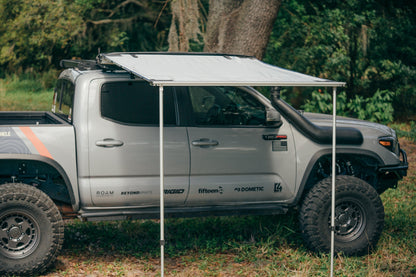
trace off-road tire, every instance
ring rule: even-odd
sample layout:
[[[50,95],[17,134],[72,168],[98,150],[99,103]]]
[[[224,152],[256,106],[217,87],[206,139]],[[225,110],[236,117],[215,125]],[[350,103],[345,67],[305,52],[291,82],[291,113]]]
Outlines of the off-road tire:
[[[64,224],[60,213],[53,201],[42,191],[26,184],[17,183],[0,185],[0,275],[33,275],[38,274],[46,270],[56,258],[62,246],[64,238]]]
[[[336,196],[335,227],[335,251],[349,256],[354,255],[358,256],[367,254],[374,249],[381,235],[384,225],[384,208],[380,198],[375,189],[363,180],[352,176],[336,176]],[[326,178],[315,185],[307,194],[302,203],[299,215],[300,228],[306,244],[311,250],[319,252],[330,252],[331,224],[331,197],[332,183],[331,178]]]

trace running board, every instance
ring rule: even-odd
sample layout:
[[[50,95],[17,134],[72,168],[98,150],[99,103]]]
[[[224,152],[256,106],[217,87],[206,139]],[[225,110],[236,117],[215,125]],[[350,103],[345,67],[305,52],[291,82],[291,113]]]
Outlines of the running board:
[[[251,205],[237,206],[233,205],[221,206],[199,207],[181,207],[165,208],[165,217],[170,218],[181,217],[179,218],[190,217],[217,216],[253,215],[270,215],[283,214],[287,213],[288,209],[286,206],[271,204]],[[160,211],[159,206],[155,208],[129,209],[122,210],[116,209],[84,210],[80,210],[80,217],[86,221],[102,221],[115,220],[138,219],[156,219],[160,218]]]

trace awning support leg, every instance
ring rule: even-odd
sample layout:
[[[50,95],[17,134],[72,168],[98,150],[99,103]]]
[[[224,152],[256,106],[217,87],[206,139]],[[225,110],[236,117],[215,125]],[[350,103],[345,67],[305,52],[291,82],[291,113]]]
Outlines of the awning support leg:
[[[164,105],[163,100],[163,86],[160,86],[159,89],[159,140],[160,168],[160,248],[161,254],[160,252],[161,258],[161,276],[164,277],[164,247],[165,243],[164,236],[164,131],[163,133],[164,122],[163,117],[164,119],[163,110]]]
[[[330,276],[333,277],[334,275],[334,266],[335,244],[335,203],[336,197],[335,193],[336,187],[336,134],[336,109],[337,105],[336,98],[336,86],[333,89],[333,111],[332,134],[332,184],[331,207],[331,254],[330,252],[331,257]]]

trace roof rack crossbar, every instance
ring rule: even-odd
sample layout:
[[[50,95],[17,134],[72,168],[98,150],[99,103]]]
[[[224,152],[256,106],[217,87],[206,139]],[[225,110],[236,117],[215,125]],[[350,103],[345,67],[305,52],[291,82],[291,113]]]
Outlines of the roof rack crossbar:
[[[107,70],[117,70],[121,69],[121,68],[114,64],[105,64],[98,62],[95,60],[65,60],[65,59],[60,61],[60,65],[61,67],[66,69],[71,68],[75,68],[81,70],[100,70],[98,69]]]

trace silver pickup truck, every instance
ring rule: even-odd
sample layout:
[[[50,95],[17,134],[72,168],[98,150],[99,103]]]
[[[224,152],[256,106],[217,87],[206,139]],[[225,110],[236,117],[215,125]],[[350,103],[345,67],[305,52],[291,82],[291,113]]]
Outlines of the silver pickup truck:
[[[158,88],[120,68],[89,61],[63,62],[68,67],[60,75],[55,89],[52,112],[0,112],[0,274],[34,274],[44,271],[57,257],[64,241],[64,218],[78,217],[88,220],[104,220],[154,218],[159,216],[159,139]],[[270,101],[252,87],[189,86],[185,87],[166,87],[164,96],[165,170],[165,198],[166,214],[174,216],[260,214],[286,213],[288,209],[299,208],[300,228],[307,246],[313,251],[328,251],[330,246],[331,160],[331,116],[299,112],[279,98],[279,89],[273,89]],[[361,255],[367,253],[377,244],[384,225],[384,209],[379,195],[389,188],[394,188],[407,171],[406,154],[400,147],[394,130],[382,125],[339,116],[337,120],[337,140],[335,241],[336,251],[349,255]]]

